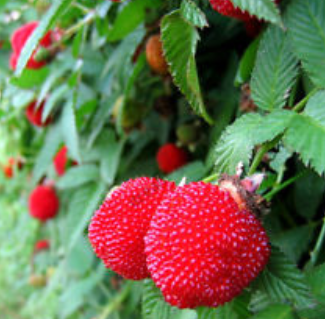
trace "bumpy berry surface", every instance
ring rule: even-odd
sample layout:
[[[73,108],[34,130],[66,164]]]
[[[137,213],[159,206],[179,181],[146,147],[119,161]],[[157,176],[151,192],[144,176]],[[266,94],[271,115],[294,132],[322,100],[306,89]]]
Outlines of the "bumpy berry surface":
[[[52,187],[48,186],[37,186],[30,195],[29,200],[29,212],[31,216],[44,222],[50,219],[55,217],[58,211],[59,207],[59,200],[57,195],[55,191]]]
[[[33,21],[22,26],[15,31],[12,35],[11,39],[11,43],[13,50],[13,52],[10,58],[10,65],[13,70],[15,70],[17,65],[18,60],[21,52],[25,44],[28,39],[32,34],[37,27],[39,23],[37,21]],[[38,69],[42,67],[46,64],[46,61],[36,61],[35,58],[36,50],[32,55],[27,64],[27,68],[32,69]],[[39,45],[45,48],[49,47],[52,43],[52,31],[48,31],[42,39],[40,40]]]
[[[210,1],[212,8],[221,14],[227,16],[235,18],[246,21],[250,20],[252,18],[249,13],[243,11],[238,8],[235,7],[230,0],[210,0]]]
[[[171,143],[167,143],[160,148],[156,156],[157,163],[160,170],[165,173],[170,173],[179,168],[185,165],[188,161],[188,157],[186,152],[182,149]]]
[[[167,194],[175,189],[176,185],[174,183],[153,178],[145,177],[127,181],[111,193],[94,216],[89,227],[89,239],[98,257],[102,259],[106,266],[126,278],[136,280],[144,279],[150,276],[146,264],[146,257],[144,251],[144,237],[147,231],[152,217],[158,205]]]
[[[163,54],[163,50],[160,35],[152,35],[147,42],[146,47],[146,56],[148,63],[152,69],[153,70],[158,73],[162,75],[166,75],[168,72],[168,66]]]
[[[148,268],[156,285],[160,288],[167,302],[180,308],[194,308],[200,306],[216,307],[229,301],[239,294],[254,279],[267,263],[270,252],[267,235],[263,227],[254,215],[247,211],[241,210],[228,192],[221,190],[218,186],[201,182],[195,182],[179,187],[160,204],[151,222],[150,227],[145,239]]]
[[[40,240],[35,243],[34,251],[35,250],[37,252],[44,250],[45,250],[49,249],[50,245],[49,241],[45,239],[41,240]]]
[[[30,123],[36,126],[40,127],[44,127],[48,125],[52,122],[52,118],[50,117],[49,116],[45,122],[42,122],[42,115],[45,103],[45,101],[44,101],[36,108],[37,101],[34,101],[28,105],[25,112],[26,116]]]

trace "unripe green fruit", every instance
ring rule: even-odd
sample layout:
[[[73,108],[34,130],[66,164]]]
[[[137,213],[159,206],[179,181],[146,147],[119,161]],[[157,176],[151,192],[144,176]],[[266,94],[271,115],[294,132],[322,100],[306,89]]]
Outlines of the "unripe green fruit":
[[[190,124],[183,124],[177,128],[176,134],[178,139],[182,144],[187,145],[196,141],[198,136],[198,132],[196,127]]]
[[[34,287],[43,287],[45,286],[47,281],[46,276],[42,275],[32,274],[29,278],[29,284]]]

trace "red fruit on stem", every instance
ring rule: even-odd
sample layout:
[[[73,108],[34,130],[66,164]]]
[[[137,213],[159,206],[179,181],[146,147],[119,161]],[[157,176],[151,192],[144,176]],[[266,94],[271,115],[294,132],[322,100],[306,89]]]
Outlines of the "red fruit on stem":
[[[33,34],[34,30],[38,27],[39,22],[35,21],[23,25],[19,28],[12,34],[11,38],[11,42],[13,50],[10,59],[10,65],[13,70],[15,70],[17,65],[18,60],[22,50],[29,37]],[[46,61],[38,61],[35,59],[35,55],[40,47],[47,48],[51,46],[53,42],[52,35],[53,31],[48,31],[40,41],[37,49],[33,53],[27,64],[27,68],[32,69],[38,69],[42,67],[46,64]]]
[[[168,74],[168,65],[165,59],[163,51],[162,43],[159,34],[155,35],[154,35],[149,38],[146,44],[146,55],[147,61],[152,70],[159,74],[164,75]]]
[[[94,250],[98,257],[102,259],[106,266],[127,279],[140,280],[150,276],[146,264],[146,257],[144,251],[144,237],[147,231],[152,217],[158,205],[168,193],[174,190],[176,186],[174,183],[154,178],[143,177],[125,182],[108,196],[100,208],[93,216],[89,229],[89,238]]]
[[[201,182],[195,182],[179,187],[173,192],[168,194],[158,207],[150,225],[145,241],[148,268],[154,282],[161,290],[167,302],[180,308],[195,308],[201,306],[216,307],[229,301],[241,293],[265,266],[269,258],[270,250],[266,233],[259,220],[249,211],[240,209],[228,191],[220,189],[218,186]]]
[[[29,212],[32,217],[38,219],[43,222],[53,218],[57,215],[59,208],[59,199],[53,187],[41,185],[35,188],[30,195],[29,200]]]
[[[45,122],[42,122],[42,114],[44,109],[45,103],[45,101],[41,102],[41,104],[37,107],[39,108],[36,107],[37,103],[36,101],[32,101],[27,107],[25,112],[26,116],[30,123],[38,127],[45,127],[51,123],[52,121],[52,117],[50,116],[47,118]]]
[[[168,174],[181,167],[185,165],[188,161],[188,157],[186,151],[178,147],[174,144],[170,143],[168,143],[159,148],[156,158],[158,165],[159,169],[163,172]]]
[[[54,158],[53,161],[54,167],[56,171],[59,176],[63,176],[64,175],[69,161],[68,156],[68,150],[66,146],[63,146],[58,152]],[[78,164],[75,160],[74,162],[73,160],[72,165],[76,165]]]
[[[34,247],[34,251],[37,252],[44,250],[48,250],[50,247],[50,242],[48,240],[44,239],[45,240],[41,240],[37,241]]]

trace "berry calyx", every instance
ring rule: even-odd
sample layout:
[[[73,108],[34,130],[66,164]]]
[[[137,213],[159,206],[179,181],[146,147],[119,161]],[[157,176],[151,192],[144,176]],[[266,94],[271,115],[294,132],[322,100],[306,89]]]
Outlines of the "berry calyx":
[[[41,221],[41,222],[45,222],[50,219],[54,218],[57,214],[59,209],[59,199],[53,187],[44,185],[40,185],[35,188],[32,192],[29,197],[29,212],[32,217],[37,219]]]
[[[249,211],[240,209],[228,191],[220,189],[218,186],[201,182],[194,182],[187,185],[178,187],[174,192],[168,194],[158,207],[154,216],[151,221],[149,230],[145,238],[147,261],[148,268],[156,285],[160,288],[166,301],[172,305],[181,308],[195,308],[199,306],[217,307],[233,299],[255,278],[265,266],[269,258],[270,250],[266,233],[259,220]]]
[[[155,212],[157,207],[167,194],[175,189],[176,185],[174,183],[154,178],[143,177],[125,182],[108,196],[93,217],[89,227],[89,238],[94,250],[98,257],[102,259],[107,268],[111,269],[127,279],[140,280],[150,276],[146,263],[146,257],[144,251],[144,237],[148,230],[151,219]]]
[[[159,34],[150,37],[147,42],[146,47],[146,55],[147,61],[152,70],[157,73],[161,75],[165,75],[168,74],[168,65],[165,59],[162,46],[161,39]]]
[[[27,107],[25,113],[28,120],[32,125],[39,127],[45,127],[48,125],[52,122],[52,118],[53,117],[49,116],[44,123],[42,120],[42,116],[45,104],[45,101],[41,102],[41,103],[37,108],[37,103],[36,101],[32,101]]]
[[[188,161],[188,156],[186,152],[182,149],[176,146],[176,145],[172,143],[168,143],[159,148],[156,157],[159,169],[163,172],[168,174],[185,165]]]

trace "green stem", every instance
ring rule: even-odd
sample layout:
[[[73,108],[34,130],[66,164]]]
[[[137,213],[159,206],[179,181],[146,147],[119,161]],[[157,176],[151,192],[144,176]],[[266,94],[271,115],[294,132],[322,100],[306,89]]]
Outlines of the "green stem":
[[[313,89],[307,96],[294,106],[292,110],[296,112],[298,112],[303,109],[306,104],[311,97],[319,90],[317,89]]]
[[[317,262],[318,256],[322,247],[324,241],[325,235],[325,216],[323,219],[323,224],[319,235],[314,249],[310,254],[311,256],[310,261],[313,266],[315,266],[316,262]]]
[[[218,179],[220,174],[216,173],[217,174],[213,174],[209,176],[204,179],[203,178],[203,182],[207,182],[205,183],[211,182]]]
[[[132,282],[128,282],[125,286],[121,293],[120,293],[104,308],[102,312],[98,317],[98,319],[106,319],[113,311],[117,309],[126,298],[128,295],[131,289],[131,286]]]
[[[264,196],[265,200],[270,201],[274,196],[275,195],[282,190],[295,182],[299,179],[306,174],[306,171],[304,171],[287,180],[283,183],[279,185],[273,189],[268,193]]]

